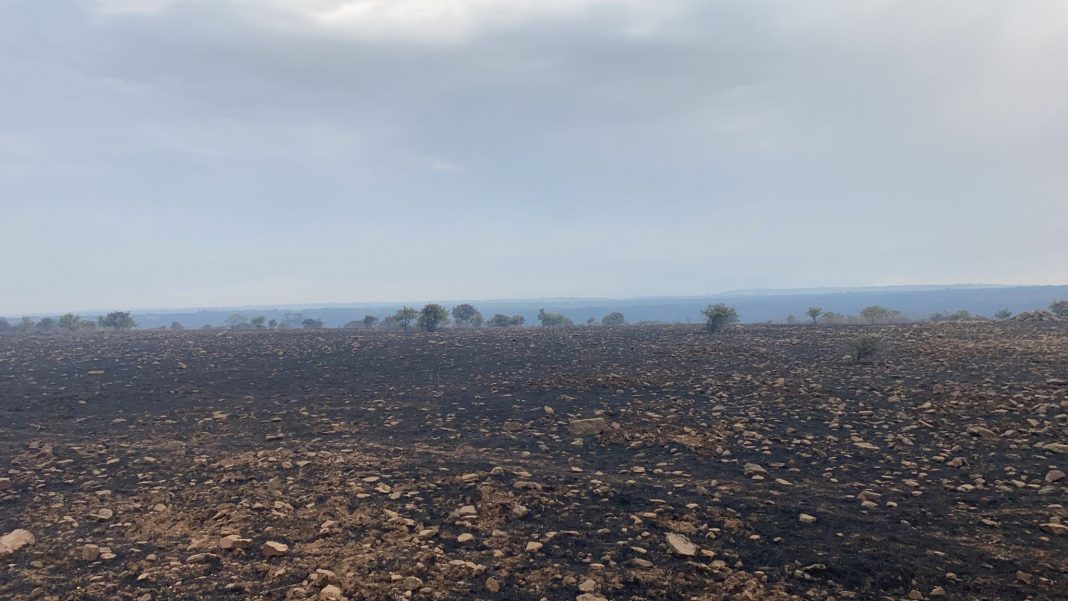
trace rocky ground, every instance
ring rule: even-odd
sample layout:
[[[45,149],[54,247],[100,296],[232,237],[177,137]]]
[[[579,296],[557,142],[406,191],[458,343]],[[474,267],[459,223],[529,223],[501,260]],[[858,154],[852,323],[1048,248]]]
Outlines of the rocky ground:
[[[925,324],[874,328],[888,345],[884,360],[867,366],[843,361],[843,342],[862,330],[849,328],[750,326],[732,334],[708,335],[696,327],[537,329],[400,334],[339,331],[145,333],[0,339],[0,599],[457,599],[548,600],[827,599],[1051,599],[1068,597],[1068,331],[1063,324]]]

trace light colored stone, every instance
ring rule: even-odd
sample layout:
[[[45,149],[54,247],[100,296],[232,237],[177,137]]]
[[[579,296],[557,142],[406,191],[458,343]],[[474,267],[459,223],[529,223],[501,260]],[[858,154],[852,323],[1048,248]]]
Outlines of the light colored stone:
[[[539,551],[544,546],[541,542],[531,541],[526,544],[525,550],[528,552],[535,552]]]
[[[799,517],[799,521],[804,524],[811,524],[817,521],[817,517],[805,513],[801,513]]]
[[[1066,476],[1064,471],[1056,469],[1049,471],[1045,476],[1045,482],[1050,483],[1059,482],[1057,481],[1063,480]]]
[[[0,538],[0,558],[14,553],[23,547],[34,544],[36,541],[34,535],[28,531],[23,529],[16,529]]]
[[[268,541],[261,547],[261,553],[266,557],[282,556],[288,553],[289,549],[289,546],[283,543],[274,541]]]
[[[685,556],[694,556],[697,551],[697,547],[684,535],[676,533],[667,533],[665,537],[668,545],[672,552],[678,555]]]
[[[1054,522],[1040,524],[1039,528],[1050,534],[1059,535],[1068,535],[1068,526]]]
[[[97,560],[101,554],[101,550],[99,546],[94,544],[85,544],[81,549],[80,553],[82,561],[92,562]]]

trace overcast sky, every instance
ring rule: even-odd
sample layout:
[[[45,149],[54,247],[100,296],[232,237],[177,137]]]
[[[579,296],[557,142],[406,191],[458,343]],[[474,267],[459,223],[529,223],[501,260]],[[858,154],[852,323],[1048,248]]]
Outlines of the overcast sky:
[[[446,0],[0,0],[0,244],[4,265],[0,314],[91,309],[428,299],[699,294],[740,288],[923,283],[1068,283],[1068,3],[1042,0],[962,1]]]

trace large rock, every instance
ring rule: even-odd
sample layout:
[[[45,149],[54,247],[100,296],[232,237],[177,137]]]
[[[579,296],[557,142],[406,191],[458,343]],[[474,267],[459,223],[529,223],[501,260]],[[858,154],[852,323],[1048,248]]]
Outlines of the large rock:
[[[692,543],[687,537],[681,534],[673,533],[667,533],[665,538],[670,550],[677,555],[686,556],[694,556],[697,551],[697,546]]]
[[[588,436],[602,433],[608,429],[608,421],[602,417],[596,418],[570,420],[568,428],[571,433],[578,436]]]
[[[35,537],[29,531],[22,529],[16,529],[0,538],[0,557],[10,555],[25,546],[31,545],[35,543]]]

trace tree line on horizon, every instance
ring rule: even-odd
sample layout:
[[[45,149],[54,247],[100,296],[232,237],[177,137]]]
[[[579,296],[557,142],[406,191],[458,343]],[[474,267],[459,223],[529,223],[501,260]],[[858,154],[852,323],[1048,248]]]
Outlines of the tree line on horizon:
[[[428,303],[421,310],[404,305],[393,314],[383,318],[368,314],[361,319],[348,322],[339,329],[384,330],[408,331],[413,328],[431,332],[447,327],[466,329],[524,327],[527,320],[521,315],[507,315],[498,313],[487,319],[473,305],[466,303],[454,306],[450,311],[438,303]],[[106,330],[125,331],[136,329],[137,324],[130,311],[113,311],[92,320],[70,313],[53,318],[48,316],[37,321],[27,316],[13,324],[0,316],[0,333],[49,333]],[[855,315],[847,315],[825,310],[817,306],[809,307],[803,314],[812,325],[877,325],[916,322],[899,311],[876,305],[864,308]],[[325,327],[323,321],[297,312],[287,312],[279,319],[262,316],[249,317],[236,313],[228,316],[225,326],[204,325],[201,329],[264,330],[321,329]],[[717,332],[737,323],[740,317],[733,306],[720,303],[708,306],[702,310],[707,330]],[[932,323],[989,320],[984,316],[962,310],[951,313],[934,313],[924,320]],[[536,316],[541,327],[573,327],[575,322],[563,314],[550,312],[542,308]],[[584,325],[612,327],[630,325],[622,313],[612,312],[597,320],[591,316]],[[1068,319],[1068,300],[1058,300],[1050,304],[1048,313],[1062,319]],[[1014,313],[1006,308],[994,313],[993,319],[1001,321],[1010,319]],[[176,321],[156,329],[183,330],[184,326]],[[790,314],[783,323],[794,324],[802,321]],[[639,322],[633,325],[650,325],[657,322]]]

